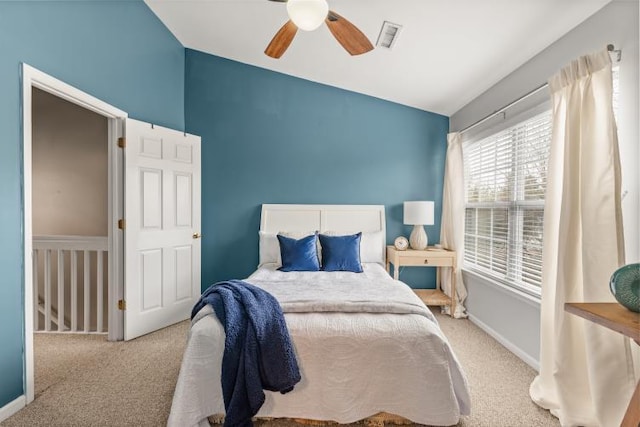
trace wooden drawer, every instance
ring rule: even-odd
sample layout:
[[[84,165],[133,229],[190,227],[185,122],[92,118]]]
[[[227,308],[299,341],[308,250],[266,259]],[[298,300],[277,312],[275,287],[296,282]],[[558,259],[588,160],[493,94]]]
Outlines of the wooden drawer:
[[[399,259],[400,264],[403,266],[424,266],[447,267],[451,267],[453,264],[451,257],[446,258],[438,257],[408,256],[404,256]]]

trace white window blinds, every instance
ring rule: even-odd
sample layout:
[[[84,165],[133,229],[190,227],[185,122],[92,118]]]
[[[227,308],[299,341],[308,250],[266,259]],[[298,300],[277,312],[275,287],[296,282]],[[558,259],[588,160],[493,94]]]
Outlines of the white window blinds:
[[[542,232],[548,156],[551,137],[551,111],[546,111],[486,138],[467,143],[464,148],[466,197],[465,240],[465,257],[466,267],[491,276],[496,279],[527,291],[539,294],[542,265]]]

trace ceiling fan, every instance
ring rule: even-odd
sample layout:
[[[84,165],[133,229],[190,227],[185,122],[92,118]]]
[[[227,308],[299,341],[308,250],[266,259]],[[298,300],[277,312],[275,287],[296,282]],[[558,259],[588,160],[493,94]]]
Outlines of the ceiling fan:
[[[287,3],[287,11],[290,19],[283,25],[273,38],[265,50],[265,54],[273,58],[280,58],[290,45],[298,30],[313,31],[325,22],[332,34],[348,53],[352,55],[359,55],[370,51],[374,48],[369,40],[359,29],[346,19],[335,12],[328,9],[327,0],[270,0]]]

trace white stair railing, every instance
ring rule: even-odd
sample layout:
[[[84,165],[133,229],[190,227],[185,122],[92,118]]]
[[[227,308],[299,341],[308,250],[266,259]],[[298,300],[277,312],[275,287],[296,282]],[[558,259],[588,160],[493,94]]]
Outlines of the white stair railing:
[[[108,237],[92,236],[33,236],[34,326],[35,332],[77,333],[106,333],[104,314],[105,273],[108,254]],[[82,301],[77,300],[82,292]]]

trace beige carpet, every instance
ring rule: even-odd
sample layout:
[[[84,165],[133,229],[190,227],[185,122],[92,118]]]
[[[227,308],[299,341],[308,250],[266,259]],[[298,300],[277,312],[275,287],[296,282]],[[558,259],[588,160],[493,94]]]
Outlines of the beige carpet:
[[[188,331],[188,321],[126,343],[110,343],[102,336],[64,335],[35,335],[36,384],[36,397],[33,403],[3,423],[4,426],[161,426],[166,423]],[[535,372],[469,321],[453,319],[437,314],[440,324],[456,352],[468,376],[472,399],[472,414],[462,419],[458,427],[516,427],[559,426],[558,420],[531,402],[528,395],[528,388]],[[256,422],[262,427],[297,427],[301,424],[286,420]]]

